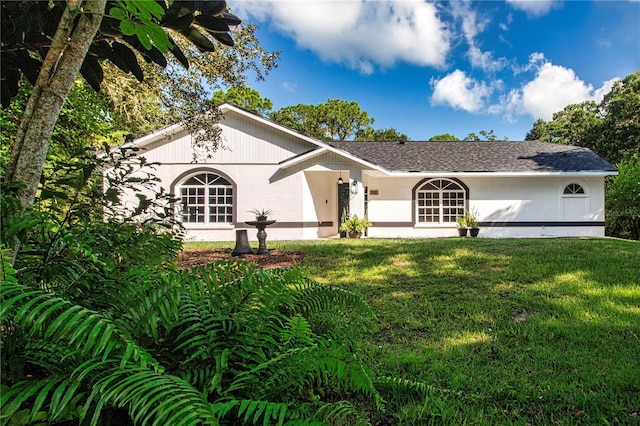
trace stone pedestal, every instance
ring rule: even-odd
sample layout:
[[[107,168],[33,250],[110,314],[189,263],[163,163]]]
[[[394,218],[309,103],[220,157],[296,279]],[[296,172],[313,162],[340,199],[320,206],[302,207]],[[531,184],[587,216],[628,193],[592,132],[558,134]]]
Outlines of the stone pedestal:
[[[236,230],[236,245],[234,249],[231,254],[234,256],[237,256],[245,254],[253,254],[253,250],[249,244],[248,240],[247,231],[246,229]]]
[[[249,221],[245,223],[258,229],[257,237],[259,242],[259,246],[256,254],[269,254],[266,244],[266,240],[267,234],[265,230],[267,226],[268,226],[276,222],[275,220],[268,220],[264,221],[260,220],[261,221]]]

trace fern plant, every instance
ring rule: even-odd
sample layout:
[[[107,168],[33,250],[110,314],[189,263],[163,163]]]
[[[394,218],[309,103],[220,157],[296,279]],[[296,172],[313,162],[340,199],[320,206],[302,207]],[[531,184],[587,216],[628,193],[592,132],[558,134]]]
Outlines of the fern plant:
[[[51,291],[6,280],[1,282],[3,299],[1,313],[3,344],[11,343],[11,360],[2,355],[3,391],[0,398],[2,424],[15,424],[19,417],[26,424],[39,421],[58,422],[65,420],[71,424],[231,424],[366,424],[368,410],[383,410],[383,401],[375,386],[372,374],[354,354],[347,338],[349,331],[333,331],[354,323],[353,317],[369,320],[374,316],[367,304],[354,294],[309,280],[297,269],[266,270],[243,261],[221,261],[187,271],[172,270],[139,276],[123,284],[118,296],[108,299],[108,305],[99,310],[87,308]]]

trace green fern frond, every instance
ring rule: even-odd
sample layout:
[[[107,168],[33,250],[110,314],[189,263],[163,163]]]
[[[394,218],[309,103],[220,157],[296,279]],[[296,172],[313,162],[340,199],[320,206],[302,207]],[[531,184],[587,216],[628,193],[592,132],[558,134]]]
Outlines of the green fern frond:
[[[313,343],[311,327],[304,317],[297,315],[289,319],[285,328],[280,331],[280,339],[286,344],[296,344],[309,345]]]
[[[91,357],[100,356],[106,358],[117,348],[124,349],[123,362],[129,359],[133,359],[143,364],[158,365],[148,352],[123,334],[117,325],[100,313],[85,308],[43,291],[30,289],[18,283],[1,282],[1,290],[4,298],[0,312],[0,317],[3,323],[10,320],[18,327],[33,337],[40,336],[45,342],[54,341],[64,341],[81,353]]]
[[[181,378],[138,367],[123,368],[114,366],[111,371],[104,375],[96,382],[89,400],[98,399],[98,406],[106,405],[127,408],[134,422],[138,424],[180,425],[218,425],[216,416],[211,406],[200,391]],[[94,415],[92,423],[98,418]]]
[[[261,364],[249,371],[238,374],[227,390],[227,394],[241,389],[245,392],[250,392],[258,399],[272,399],[281,398],[286,394],[293,395],[293,392],[301,392],[304,387],[312,388],[328,386],[347,392],[358,392],[373,398],[377,407],[382,407],[382,400],[374,386],[371,378],[361,362],[351,353],[342,346],[335,343],[321,344],[308,347],[291,349],[268,361]]]
[[[367,419],[364,413],[352,403],[348,401],[340,401],[338,402],[325,404],[317,411],[316,416],[320,418],[323,423],[332,425],[367,426],[371,424]]]
[[[354,313],[373,319],[375,315],[373,310],[362,297],[350,291],[331,286],[327,286],[305,279],[309,286],[301,291],[294,306],[294,311],[304,315],[308,315],[334,309],[338,307],[343,309],[353,314]]]
[[[432,397],[437,393],[437,389],[431,385],[418,381],[410,380],[398,377],[381,376],[376,378],[373,380],[374,384],[381,394],[385,396],[387,400],[402,400],[406,398],[418,398],[422,400]]]
[[[217,402],[213,404],[213,408],[220,420],[227,418],[231,415],[235,418],[247,424],[261,424],[265,426],[272,425],[283,425],[285,421],[291,419],[292,414],[291,409],[292,403],[277,403],[268,401],[242,400],[233,399],[225,402]],[[301,421],[296,424],[303,424]]]
[[[178,320],[179,316],[180,290],[180,285],[175,274],[158,275],[149,278],[142,275],[140,280],[135,280],[128,286],[135,286],[135,290],[128,295],[117,305],[121,307],[121,314],[119,324],[126,328],[130,334],[135,335],[141,332],[158,340],[159,334],[159,328],[164,324],[170,324]]]
[[[33,422],[44,408],[48,408],[48,420],[57,422],[70,406],[74,406],[71,401],[76,402],[86,395],[77,388],[81,385],[79,380],[63,376],[49,376],[41,379],[20,382],[4,390],[0,398],[0,407],[2,407],[2,423],[5,424],[5,419],[10,420],[28,401],[30,410],[28,422]]]

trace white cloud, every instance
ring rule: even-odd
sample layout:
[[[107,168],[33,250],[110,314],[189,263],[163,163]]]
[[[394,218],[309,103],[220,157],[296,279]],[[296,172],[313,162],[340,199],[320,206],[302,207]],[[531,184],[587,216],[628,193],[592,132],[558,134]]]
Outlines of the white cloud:
[[[233,11],[241,17],[252,15],[258,20],[268,21],[279,31],[293,38],[299,47],[311,50],[325,61],[343,63],[366,74],[372,72],[377,67],[390,67],[400,61],[420,65],[443,67],[450,48],[450,33],[446,26],[439,18],[434,4],[419,0],[394,2],[390,0],[380,1],[361,0],[357,1],[298,1],[248,0],[235,3]]]
[[[285,91],[293,93],[297,91],[297,83],[286,82],[282,82],[282,87]]]
[[[475,80],[469,77],[461,70],[456,70],[441,79],[435,79],[430,82],[433,88],[433,93],[431,100],[432,105],[448,105],[455,109],[461,109],[469,112],[476,113],[481,111],[485,104],[485,100],[492,94],[493,89],[484,83]]]
[[[467,57],[473,67],[488,72],[495,72],[505,68],[508,61],[504,58],[494,58],[492,52],[484,51],[478,46],[476,40],[477,36],[485,30],[490,23],[490,19],[479,17],[476,11],[472,9],[470,3],[464,2],[452,1],[450,5],[453,16],[459,20],[462,33],[469,47],[467,53]]]
[[[490,108],[490,112],[497,113],[502,112],[507,120],[513,121],[517,115],[529,115],[535,119],[541,118],[548,121],[552,119],[554,113],[560,111],[570,104],[575,104],[590,100],[600,102],[605,94],[610,90],[615,79],[603,83],[602,87],[597,89],[581,80],[572,69],[553,64],[547,61],[538,66],[535,78],[518,89],[512,89],[508,94],[503,96],[499,105],[495,105]],[[532,66],[542,60],[539,54],[533,54],[528,65]]]
[[[593,98],[594,102],[600,103],[603,99],[606,94],[610,92],[612,88],[614,83],[619,80],[621,79],[619,78],[614,78],[604,82],[602,86],[594,91]]]
[[[469,59],[472,66],[483,70],[487,72],[494,72],[499,71],[503,69],[507,66],[508,62],[505,58],[494,58],[492,53],[487,51],[483,51],[475,46],[471,46],[469,50],[467,55]]]
[[[527,15],[531,17],[539,17],[544,15],[551,11],[559,3],[555,0],[506,0],[506,2],[516,9],[526,12]]]

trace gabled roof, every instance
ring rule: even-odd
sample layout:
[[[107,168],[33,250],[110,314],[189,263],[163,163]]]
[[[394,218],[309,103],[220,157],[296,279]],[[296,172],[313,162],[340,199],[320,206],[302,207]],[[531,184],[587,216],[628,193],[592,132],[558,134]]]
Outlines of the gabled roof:
[[[411,142],[329,142],[330,145],[362,159],[390,172],[447,173],[533,172],[550,173],[597,172],[614,175],[617,169],[590,150],[585,148],[536,141],[464,142]]]
[[[281,169],[291,167],[302,162],[318,158],[325,153],[334,153],[354,162],[371,171],[385,175],[401,175],[406,173],[433,174],[536,174],[572,174],[605,175],[617,174],[617,169],[590,150],[585,148],[535,141],[461,142],[326,142],[307,136],[259,115],[229,103],[218,106],[223,114],[232,112],[248,117],[261,124],[291,135],[309,143],[310,149],[280,162]],[[131,143],[143,147],[158,141],[170,142],[173,135],[185,130],[183,123],[178,123],[139,138]]]

